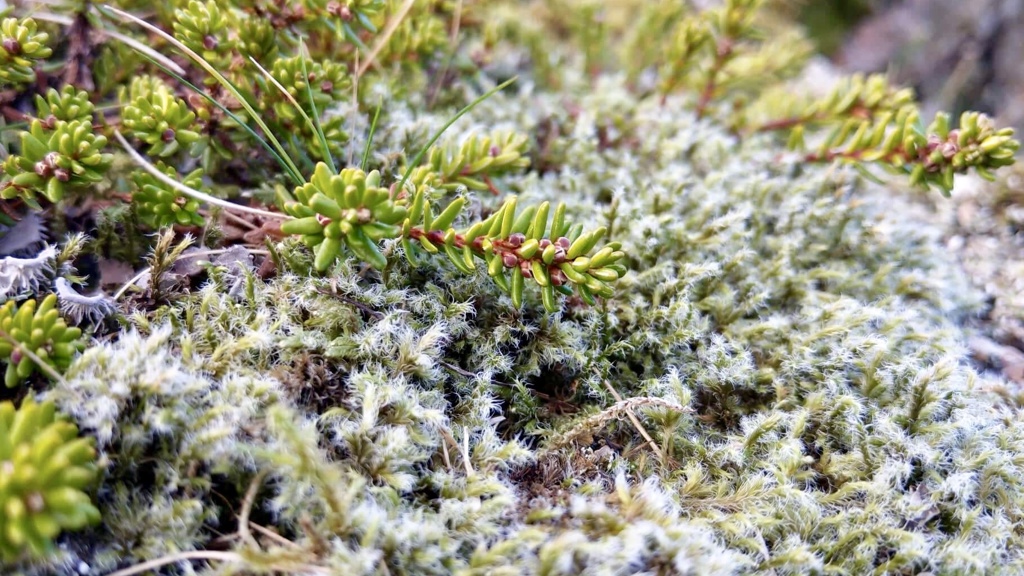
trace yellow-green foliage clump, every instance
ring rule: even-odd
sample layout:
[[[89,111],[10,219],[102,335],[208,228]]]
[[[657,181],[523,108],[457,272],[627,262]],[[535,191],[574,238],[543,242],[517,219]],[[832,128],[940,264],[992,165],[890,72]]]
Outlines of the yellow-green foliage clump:
[[[44,362],[48,368],[64,371],[80,347],[81,329],[67,325],[57,308],[57,296],[51,293],[39,305],[34,298],[17,305],[12,299],[0,307],[0,328],[5,336],[0,341],[0,357],[6,364],[5,381],[6,387],[13,388],[36,372],[42,370],[37,361]]]
[[[85,491],[92,487],[96,476],[95,455],[92,438],[79,438],[76,426],[57,417],[53,403],[37,404],[27,399],[17,410],[11,402],[0,402],[0,512],[0,561],[9,562],[26,555],[42,558],[53,552],[54,540],[62,530],[75,530],[99,522],[100,514]]]
[[[49,35],[38,30],[37,22],[32,19],[3,18],[0,22],[0,87],[18,88],[31,82],[36,79],[34,66],[51,55],[53,50],[48,46]]]

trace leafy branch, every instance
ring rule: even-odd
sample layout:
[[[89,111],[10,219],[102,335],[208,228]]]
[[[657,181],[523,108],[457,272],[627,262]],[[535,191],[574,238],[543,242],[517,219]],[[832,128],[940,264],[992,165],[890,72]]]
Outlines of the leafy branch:
[[[848,120],[829,136],[816,151],[805,154],[803,160],[807,162],[830,162],[834,160],[855,163],[878,163],[890,171],[908,175],[911,185],[926,188],[936,186],[946,197],[953,188],[955,174],[963,174],[973,168],[981,177],[994,180],[993,170],[1012,164],[1020,144],[1013,136],[1013,128],[997,129],[990,118],[978,112],[964,112],[960,119],[959,128],[950,130],[948,114],[939,112],[926,130],[919,129],[916,109],[904,108],[890,123],[891,113],[886,113],[877,122]]]
[[[948,116],[939,113],[927,129],[919,122],[919,113],[912,90],[894,87],[881,75],[855,75],[840,83],[826,98],[800,103],[779,81],[804,54],[795,43],[789,50],[764,43],[765,32],[756,27],[754,18],[761,4],[760,0],[727,0],[721,7],[679,17],[662,67],[660,88],[663,100],[673,91],[686,87],[696,92],[695,114],[699,118],[707,116],[713,105],[732,114],[730,124],[737,135],[747,137],[763,133],[784,133],[790,149],[803,151],[809,138],[814,144],[813,151],[802,153],[800,161],[808,163],[847,162],[872,179],[868,166],[877,165],[891,172],[907,176],[911,185],[926,188],[935,187],[948,196],[956,175],[972,170],[991,181],[995,169],[1012,164],[1019,145],[1010,128],[997,128],[989,117],[973,111],[962,114],[958,128],[950,129]],[[783,113],[755,119],[764,108],[785,108]],[[757,94],[754,103],[746,99],[751,93]],[[775,81],[777,90],[765,89]],[[752,92],[745,87],[759,87]]]
[[[393,197],[389,190],[380,186],[380,172],[348,168],[335,175],[321,162],[308,183],[295,189],[294,195],[279,192],[280,205],[296,219],[281,223],[282,232],[301,236],[304,243],[314,249],[316,270],[324,271],[335,261],[346,247],[357,257],[382,270],[389,263],[377,243],[387,239],[400,241],[410,262],[416,265],[418,253],[438,254],[443,251],[456,268],[468,274],[476,270],[476,260],[484,260],[489,276],[521,307],[526,279],[540,286],[544,307],[551,312],[557,311],[555,293],[578,296],[593,304],[596,296],[608,297],[613,294],[610,284],[625,274],[626,268],[619,263],[626,256],[613,241],[591,254],[606,232],[604,228],[585,233],[582,225],[566,222],[564,203],[555,207],[549,223],[550,204],[546,202],[517,211],[517,197],[510,197],[488,217],[461,230],[451,227],[465,209],[465,198],[457,197],[438,212],[427,199],[425,187],[410,196]]]

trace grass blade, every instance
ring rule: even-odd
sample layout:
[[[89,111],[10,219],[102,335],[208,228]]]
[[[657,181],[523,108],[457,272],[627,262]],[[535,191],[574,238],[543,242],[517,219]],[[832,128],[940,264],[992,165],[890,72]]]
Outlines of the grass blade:
[[[398,186],[398,190],[402,190],[405,183],[422,158],[428,150],[441,136],[446,130],[460,118],[481,103],[496,93],[515,82],[518,76],[509,79],[490,90],[477,98],[452,117],[431,139],[416,155],[411,162]]]
[[[302,108],[294,97],[257,61],[250,56],[249,59],[275,88],[277,88],[292,105],[315,133],[320,134],[319,122],[314,122]],[[301,148],[295,138],[295,133],[289,134],[290,141],[297,150]],[[333,159],[328,159],[333,173],[337,173],[333,163]],[[306,74],[305,69],[305,62],[303,61],[304,74]],[[322,144],[326,145],[325,137]],[[309,87],[307,80],[307,89]],[[315,104],[313,107],[315,113]]]
[[[321,126],[319,118],[319,113],[314,102],[312,90],[306,63],[306,58],[308,51],[304,39],[300,38],[300,61],[302,65],[303,76],[306,80],[305,82],[307,95],[312,112],[313,123],[313,128],[319,139],[323,155],[332,173],[337,174],[338,172],[330,152],[326,138]]]
[[[289,220],[293,218],[286,214],[267,211],[236,204],[211,196],[187,186],[168,176],[159,170],[134,149],[119,131],[115,130],[114,136],[129,155],[141,168],[157,179],[185,195],[203,202],[229,210],[253,214],[268,218]]]
[[[366,144],[361,161],[361,168],[364,172],[366,170],[370,155],[372,142],[374,137],[382,105],[382,99],[378,104],[370,126]]]
[[[305,183],[303,179],[295,177],[289,169],[287,164],[284,160],[273,147],[244,121],[211,96],[184,78],[173,71],[166,68],[159,61],[153,60],[143,53],[143,56],[147,58],[166,73],[196,93],[200,95],[219,109],[245,130],[271,154],[288,175],[292,177],[296,184],[300,186]]]
[[[297,180],[304,182],[305,180],[283,147],[267,126],[253,106],[246,100],[238,89],[206,60],[169,34],[157,27],[129,13],[109,5],[104,5],[100,10],[110,12],[124,19],[136,24],[157,35],[173,45],[195,62],[214,78],[234,96],[246,110],[272,143],[288,166],[288,169]]]

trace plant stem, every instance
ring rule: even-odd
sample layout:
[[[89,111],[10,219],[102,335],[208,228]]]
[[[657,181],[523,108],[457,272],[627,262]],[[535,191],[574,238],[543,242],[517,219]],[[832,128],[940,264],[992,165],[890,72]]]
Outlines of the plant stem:
[[[718,83],[718,77],[724,67],[732,57],[734,41],[732,38],[723,38],[717,46],[715,59],[708,73],[708,77],[696,106],[696,113],[698,118],[703,118],[710,103],[714,96]]]
[[[402,178],[397,187],[397,191],[402,191],[405,183],[431,146],[439,139],[444,132],[460,118],[474,108],[479,104],[501,90],[510,85],[518,79],[517,75],[498,85],[479,97],[463,108],[450,119],[431,139],[417,154],[413,159]]]
[[[171,178],[159,170],[138,153],[116,129],[114,136],[133,160],[144,170],[159,180],[185,195],[209,204],[229,210],[257,215],[264,217],[278,219],[289,220],[293,218],[286,214],[267,211],[236,204],[214,197],[193,189]]]

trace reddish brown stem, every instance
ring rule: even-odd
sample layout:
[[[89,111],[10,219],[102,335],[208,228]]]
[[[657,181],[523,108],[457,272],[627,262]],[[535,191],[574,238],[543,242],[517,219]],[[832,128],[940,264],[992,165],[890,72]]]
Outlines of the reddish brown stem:
[[[506,239],[490,239],[492,253],[499,255],[507,262],[512,258],[515,265],[505,264],[506,269],[516,266],[523,266],[525,276],[529,277],[529,262],[541,261],[542,256],[540,250],[531,258],[523,258],[517,251],[519,244]],[[415,227],[409,230],[409,238],[419,241],[422,237],[440,249],[445,246],[444,233],[439,230],[425,231],[421,228]],[[551,265],[546,265],[552,284],[559,285],[567,281],[559,266],[564,261],[557,258]],[[478,256],[483,257],[485,253],[482,244],[485,238],[481,236],[474,239],[469,245],[471,251]],[[464,235],[456,234],[452,243],[454,247],[461,250],[467,245]]]
[[[905,164],[920,162],[928,163],[928,159],[938,144],[931,143],[920,148],[916,156],[911,156],[903,146],[898,146],[879,159],[887,163],[891,163],[898,158]],[[848,151],[840,149],[833,149],[823,153],[813,152],[805,154],[803,158],[804,162],[826,163],[838,159],[842,159],[859,161],[867,150],[860,150]]]
[[[751,129],[747,133],[753,133],[783,130],[789,129],[802,124],[828,121],[829,117],[827,113],[819,112],[808,116],[798,116],[779,119],[767,122]],[[875,111],[858,103],[851,107],[847,113],[849,117],[867,120],[873,118]]]
[[[0,114],[2,114],[5,119],[11,122],[30,121],[33,117],[18,110],[10,106],[0,107]]]
[[[733,50],[734,42],[732,38],[724,38],[719,42],[717,46],[715,59],[709,71],[707,81],[702,91],[696,107],[697,118],[703,118],[718,86],[718,77],[725,65],[731,57]]]
[[[491,193],[495,196],[499,196],[501,193],[497,188],[489,177],[485,175],[483,176],[483,180],[487,185]]]
[[[775,131],[789,129],[801,124],[817,121],[823,118],[820,114],[810,117],[792,117],[775,120],[752,128],[749,132],[753,133]]]

